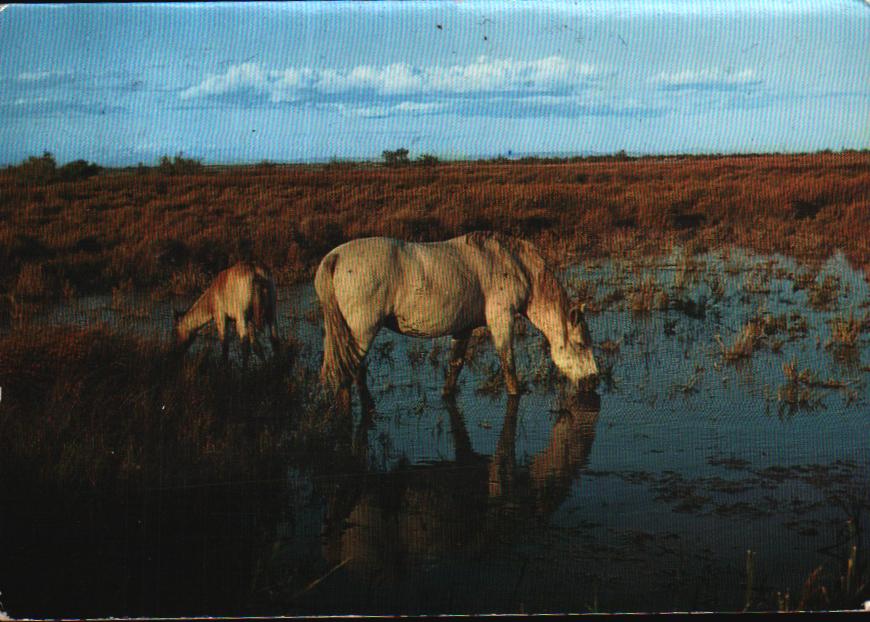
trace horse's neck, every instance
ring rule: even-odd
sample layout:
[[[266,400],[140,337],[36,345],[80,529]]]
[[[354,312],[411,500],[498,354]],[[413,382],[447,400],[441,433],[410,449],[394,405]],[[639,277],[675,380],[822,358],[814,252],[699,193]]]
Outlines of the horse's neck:
[[[546,267],[539,257],[536,265],[528,266],[531,288],[530,298],[526,311],[526,317],[543,333],[550,343],[560,343],[566,338],[565,307],[566,294],[556,278]]]
[[[180,320],[179,324],[181,329],[186,333],[199,328],[212,319],[213,313],[211,302],[212,292],[208,290],[196,300]]]

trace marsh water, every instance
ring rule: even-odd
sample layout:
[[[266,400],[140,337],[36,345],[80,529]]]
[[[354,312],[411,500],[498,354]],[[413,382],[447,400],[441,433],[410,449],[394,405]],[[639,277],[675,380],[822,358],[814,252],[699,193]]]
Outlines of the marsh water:
[[[830,346],[832,319],[868,313],[868,283],[839,255],[810,268],[780,256],[763,257],[733,249],[688,258],[678,252],[658,260],[587,262],[563,272],[562,281],[594,302],[586,314],[603,374],[595,394],[571,395],[546,356],[541,335],[529,325],[516,339],[517,366],[526,391],[517,401],[505,397],[495,353],[484,331],[475,342],[454,402],[440,397],[449,339],[417,340],[382,331],[369,354],[368,383],[376,405],[370,411],[354,400],[354,426],[327,451],[288,450],[282,476],[253,481],[216,481],[207,486],[86,493],[63,509],[36,502],[3,539],[13,545],[3,553],[18,579],[7,579],[0,600],[11,615],[126,615],[419,613],[733,610],[775,601],[775,592],[797,593],[817,566],[839,573],[851,542],[846,520],[866,521],[870,500],[870,340],[865,330],[853,348]],[[186,301],[147,302],[145,312],[128,313],[135,306],[100,296],[48,311],[40,322],[88,325],[103,321],[115,329],[169,337],[172,308]],[[319,366],[322,329],[311,285],[280,291],[281,334],[296,336],[307,364]],[[767,317],[764,334],[748,357],[725,356],[749,320]],[[663,303],[647,311],[632,310],[634,290],[649,277]],[[834,301],[813,302],[806,272],[819,284],[830,274]],[[792,362],[810,381],[790,380],[784,366]]]

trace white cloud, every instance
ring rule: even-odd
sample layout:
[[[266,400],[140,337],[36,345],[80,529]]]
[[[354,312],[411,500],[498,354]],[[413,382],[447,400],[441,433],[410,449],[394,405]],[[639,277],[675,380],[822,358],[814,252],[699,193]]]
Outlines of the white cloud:
[[[190,99],[225,95],[242,92],[253,92],[266,96],[273,102],[292,101],[304,96],[337,94],[362,91],[382,96],[489,93],[511,91],[538,93],[563,92],[581,88],[588,82],[604,75],[600,69],[588,64],[578,63],[556,56],[529,61],[521,61],[510,59],[492,59],[482,56],[465,65],[417,67],[402,62],[383,66],[360,65],[346,70],[307,67],[267,70],[255,63],[246,63],[230,67],[224,74],[210,76],[201,82],[182,91],[181,99]]]
[[[438,113],[449,108],[447,102],[425,102],[403,101],[397,104],[354,105],[343,103],[328,104],[328,108],[333,109],[348,117],[379,118],[398,115],[422,115]]]
[[[18,81],[28,83],[41,83],[65,80],[72,78],[72,73],[67,71],[56,71],[44,70],[46,71],[28,72],[20,72],[17,77]]]
[[[230,67],[225,74],[210,76],[199,84],[184,90],[181,94],[181,99],[187,99],[206,96],[224,95],[235,92],[247,90],[253,90],[259,92],[267,92],[268,88],[267,76],[256,63],[246,63]]]
[[[674,72],[661,72],[650,80],[654,83],[666,87],[693,87],[738,86],[758,83],[759,81],[754,70],[749,68],[737,70],[714,68],[706,68],[704,69],[693,69]]]

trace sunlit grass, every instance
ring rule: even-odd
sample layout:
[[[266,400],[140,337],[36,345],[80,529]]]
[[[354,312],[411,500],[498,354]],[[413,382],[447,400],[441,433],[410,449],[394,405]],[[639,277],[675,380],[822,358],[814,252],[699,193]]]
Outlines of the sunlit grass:
[[[520,236],[539,244],[550,261],[559,266],[605,256],[626,257],[667,254],[676,244],[684,249],[685,264],[676,286],[689,282],[697,271],[691,257],[706,248],[737,244],[763,253],[780,252],[817,261],[840,247],[855,265],[870,264],[870,250],[854,229],[866,210],[870,180],[870,154],[863,152],[832,154],[673,158],[441,163],[436,166],[383,167],[364,163],[343,165],[197,166],[177,157],[152,168],[95,171],[86,175],[38,175],[25,179],[12,168],[0,172],[0,292],[36,297],[54,297],[66,283],[78,293],[107,293],[130,278],[138,291],[170,287],[177,292],[192,293],[207,278],[238,259],[252,257],[272,266],[281,285],[309,279],[323,255],[339,243],[360,236],[387,235],[429,242],[485,227]],[[688,227],[672,212],[689,201],[697,221]],[[795,204],[817,205],[812,217],[796,219]],[[741,272],[743,267],[726,262],[725,273]]]

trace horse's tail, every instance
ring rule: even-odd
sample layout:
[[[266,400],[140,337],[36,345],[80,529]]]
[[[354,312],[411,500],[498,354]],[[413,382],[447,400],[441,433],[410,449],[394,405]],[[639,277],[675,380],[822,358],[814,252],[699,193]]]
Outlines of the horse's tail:
[[[324,353],[321,371],[321,381],[326,387],[334,392],[353,378],[361,362],[363,355],[339,307],[335,293],[333,279],[336,262],[338,261],[338,254],[327,255],[318,268],[314,282],[316,291],[322,307],[324,319]]]

